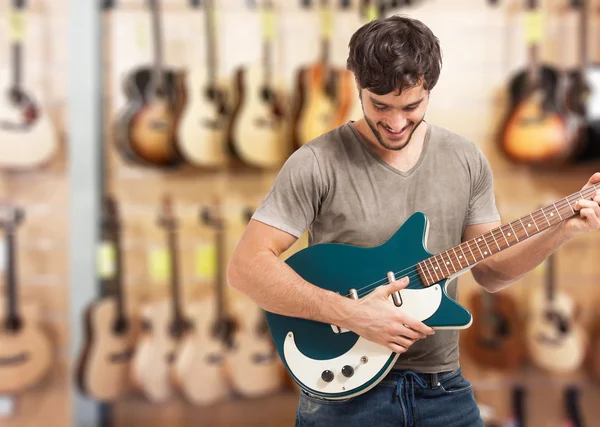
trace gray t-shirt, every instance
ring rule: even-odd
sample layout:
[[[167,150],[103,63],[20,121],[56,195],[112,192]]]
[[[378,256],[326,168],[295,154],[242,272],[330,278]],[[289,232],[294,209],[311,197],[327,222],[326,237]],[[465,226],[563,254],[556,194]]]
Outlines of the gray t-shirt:
[[[460,244],[465,226],[500,220],[495,201],[492,171],[483,153],[475,144],[443,128],[429,124],[422,152],[415,166],[408,171],[402,172],[389,165],[373,152],[351,122],[349,122],[307,143],[291,155],[280,171],[272,187],[254,214],[254,219],[299,237],[308,229],[309,245],[332,242],[368,247],[378,246],[387,241],[413,212],[420,211],[426,214],[430,222],[427,245],[429,252],[435,254]],[[458,330],[438,330],[434,335],[418,341],[399,357],[395,368],[430,373],[458,369]],[[448,289],[448,296],[457,300],[457,280]]]

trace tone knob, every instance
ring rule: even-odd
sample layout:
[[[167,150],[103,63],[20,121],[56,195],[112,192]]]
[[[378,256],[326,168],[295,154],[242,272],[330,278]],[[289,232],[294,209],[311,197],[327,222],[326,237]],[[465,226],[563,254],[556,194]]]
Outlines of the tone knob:
[[[333,372],[329,370],[326,370],[322,372],[321,376],[322,380],[326,382],[331,382],[332,380],[333,382],[334,376]]]
[[[342,369],[342,373],[345,377],[349,378],[349,377],[353,376],[354,372],[354,368],[353,367],[349,365],[345,365]]]

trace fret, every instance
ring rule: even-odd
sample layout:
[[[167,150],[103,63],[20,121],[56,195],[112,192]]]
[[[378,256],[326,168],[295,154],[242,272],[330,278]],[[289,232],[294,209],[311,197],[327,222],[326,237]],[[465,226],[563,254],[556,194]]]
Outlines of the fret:
[[[515,231],[513,227],[512,228],[512,223],[509,223],[509,225],[513,233],[514,234],[517,241],[518,242],[519,242],[518,235]]]
[[[493,230],[489,233],[491,233],[493,239],[497,246],[500,252],[502,250],[499,245],[494,235]]]
[[[467,241],[466,243],[469,250],[470,251],[474,261],[474,263],[477,262],[477,261],[472,250],[471,250],[469,242]]]
[[[586,199],[579,190],[578,194],[581,196],[582,199]]]
[[[493,255],[493,253],[490,248],[487,242],[487,240],[484,234],[483,240],[491,256],[492,253]],[[487,255],[487,252],[484,252],[484,255]]]
[[[479,246],[479,243],[478,245],[477,240],[475,240],[475,243],[482,257],[482,261],[485,257]]]
[[[448,253],[448,251],[445,252],[453,268],[455,273],[458,271],[454,265],[454,264],[451,259],[451,258]]]
[[[511,245],[510,244],[506,237],[506,236],[503,231],[501,226],[500,229],[500,230],[507,244],[507,247]]]
[[[529,235],[520,217],[519,220],[520,221],[523,228],[527,236],[529,236]]]
[[[470,264],[467,256],[464,252],[464,250],[462,248],[462,242],[459,246],[460,249],[467,264],[467,266]]]
[[[567,203],[573,214],[577,214],[576,213],[572,206],[571,205],[571,201],[567,198],[564,199],[568,202]]]
[[[528,215],[530,216],[533,222],[536,227],[536,228],[539,232],[539,228],[538,228],[536,220],[533,218],[532,214]]]
[[[543,208],[541,209],[540,209],[544,216],[544,217],[548,223],[549,226],[553,225],[549,222],[549,221],[545,213]]]
[[[440,279],[434,265],[433,264],[432,258],[429,258],[429,261],[431,269],[434,272],[435,276],[435,282],[433,283],[436,283],[440,281]]]
[[[421,267],[421,271],[423,272],[424,271],[423,266],[424,266],[427,271],[427,273],[429,273],[430,278],[426,280],[428,280],[433,279],[426,264],[427,263],[420,263]],[[434,283],[433,281],[430,283]]]
[[[438,255],[437,255],[435,256],[434,257],[434,258],[437,264],[440,271],[440,274],[441,272],[443,276],[443,271],[441,267],[437,258]]]
[[[456,253],[455,249],[453,247],[452,250],[454,252],[456,259],[459,264],[460,269],[462,270],[463,267],[461,261],[460,263],[460,258]]]
[[[563,219],[560,213],[555,204],[554,202],[553,205],[556,211],[559,216],[559,217],[562,221]]]

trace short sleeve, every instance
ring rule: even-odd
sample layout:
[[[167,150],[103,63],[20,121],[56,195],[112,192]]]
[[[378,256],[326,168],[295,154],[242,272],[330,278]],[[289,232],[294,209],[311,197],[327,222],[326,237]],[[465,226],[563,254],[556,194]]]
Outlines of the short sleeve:
[[[270,189],[251,218],[289,233],[298,238],[307,230],[317,216],[322,196],[325,192],[324,184],[318,162],[312,147],[308,144],[301,147],[292,154],[283,165]]]
[[[470,225],[491,222],[501,220],[496,204],[493,177],[493,173],[488,161],[483,152],[477,147],[475,157],[472,163],[471,186],[471,194],[467,218],[466,225]]]

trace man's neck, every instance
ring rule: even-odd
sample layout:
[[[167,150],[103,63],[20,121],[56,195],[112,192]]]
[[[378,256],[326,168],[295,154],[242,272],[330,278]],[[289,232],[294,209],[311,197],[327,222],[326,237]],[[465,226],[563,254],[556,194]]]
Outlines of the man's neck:
[[[428,125],[425,121],[421,122],[414,132],[408,144],[401,150],[397,151],[384,148],[379,142],[364,119],[364,118],[353,123],[355,127],[372,150],[385,162],[391,166],[403,172],[410,170],[418,161],[423,148]]]

